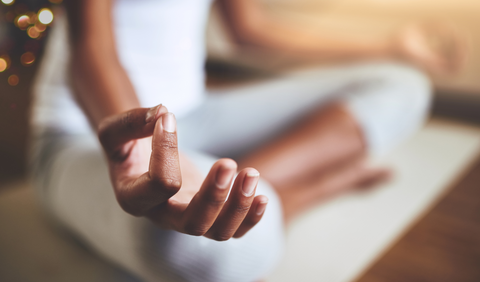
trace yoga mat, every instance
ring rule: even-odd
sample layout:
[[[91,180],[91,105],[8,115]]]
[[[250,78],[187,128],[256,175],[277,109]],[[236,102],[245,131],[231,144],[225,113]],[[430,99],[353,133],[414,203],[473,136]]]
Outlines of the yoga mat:
[[[383,158],[373,162],[387,165],[395,170],[394,180],[371,191],[343,196],[318,207],[293,222],[288,231],[286,252],[283,260],[267,281],[272,282],[308,281],[349,282],[357,278],[398,239],[447,192],[449,187],[464,174],[480,154],[480,129],[442,120],[433,120],[412,138]]]

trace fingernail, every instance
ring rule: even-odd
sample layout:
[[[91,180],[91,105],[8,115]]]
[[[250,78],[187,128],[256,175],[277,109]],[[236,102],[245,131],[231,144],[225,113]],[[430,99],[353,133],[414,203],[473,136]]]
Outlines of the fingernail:
[[[170,133],[172,133],[176,132],[176,122],[174,114],[170,113],[168,113],[163,116],[162,124],[164,129],[164,130]]]
[[[258,204],[255,212],[256,212],[257,215],[262,215],[264,212],[268,203],[268,199],[267,201],[263,201]]]
[[[224,166],[220,167],[216,175],[216,179],[215,179],[217,187],[221,189],[225,189],[228,188],[235,173],[235,168],[227,167]]]
[[[149,109],[147,112],[145,121],[147,122],[145,123],[149,123],[156,119],[158,112],[162,105],[161,103],[160,105],[158,105]]]
[[[246,174],[243,184],[242,191],[243,189],[243,194],[248,197],[252,195],[258,182],[259,177],[259,173],[257,171],[253,171]]]

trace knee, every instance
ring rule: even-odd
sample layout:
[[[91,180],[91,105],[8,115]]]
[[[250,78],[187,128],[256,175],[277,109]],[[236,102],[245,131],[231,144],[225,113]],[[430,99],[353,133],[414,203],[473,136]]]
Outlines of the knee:
[[[164,275],[172,277],[181,277],[180,281],[215,282],[231,281],[234,282],[244,282],[257,281],[263,279],[271,270],[276,264],[283,246],[277,238],[256,238],[254,239],[250,238],[233,239],[223,242],[218,242],[202,237],[197,237],[176,233],[166,245],[162,244],[162,250],[158,254],[162,257],[155,260],[161,264],[152,265],[156,270],[161,269]]]
[[[284,227],[280,200],[266,182],[260,181],[257,189],[258,193],[265,195],[269,198],[269,206],[260,222],[242,238],[219,242],[203,237],[190,236],[171,231],[156,230],[152,241],[156,243],[154,248],[158,251],[155,255],[158,262],[163,266],[162,271],[173,277],[181,277],[181,281],[216,282],[228,281],[237,282],[246,282],[262,280],[276,265],[283,252],[284,246]]]
[[[407,113],[413,118],[423,120],[427,115],[429,111],[432,99],[432,87],[429,77],[423,72],[413,67],[399,64],[390,64],[385,66],[384,66],[381,72],[385,83],[388,84],[389,90],[387,93],[391,93],[393,99],[397,107],[401,107],[404,114]]]
[[[430,80],[425,74],[414,68],[399,64],[377,64],[362,70],[371,82],[360,95],[351,95],[347,100],[347,104],[352,113],[357,119],[363,130],[371,151],[377,153],[381,154],[387,151],[421,127],[429,113],[432,95]]]

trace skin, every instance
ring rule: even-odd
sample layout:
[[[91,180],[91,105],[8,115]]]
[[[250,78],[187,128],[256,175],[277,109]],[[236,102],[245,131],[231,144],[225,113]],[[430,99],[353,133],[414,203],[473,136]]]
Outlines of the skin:
[[[362,160],[366,153],[366,147],[364,137],[356,121],[342,104],[335,104],[306,118],[284,135],[239,160],[239,167],[253,166],[262,172],[262,177],[272,183],[277,190],[283,203],[287,222],[309,207],[350,190],[376,184],[389,178],[390,173],[388,169],[368,167]],[[463,64],[466,56],[465,41],[460,33],[450,26],[439,24],[412,24],[401,28],[395,33],[387,37],[383,36],[334,32],[327,26],[312,30],[289,22],[279,21],[267,13],[256,0],[220,0],[219,6],[223,12],[224,19],[238,45],[293,58],[300,61],[318,58],[349,59],[373,59],[384,58],[405,61],[437,74],[450,74],[459,70]]]
[[[291,22],[277,19],[266,11],[258,0],[221,0],[217,3],[223,12],[225,22],[229,28],[234,39],[242,47],[251,47],[268,52],[268,54],[279,54],[299,60],[311,60],[316,58],[345,59],[373,59],[384,58],[405,61],[419,66],[433,73],[442,74],[447,74],[457,71],[463,66],[467,54],[465,36],[453,27],[442,23],[414,23],[401,27],[387,37],[379,34],[353,34],[347,30],[332,29],[329,25],[317,26],[313,29]]]
[[[108,160],[111,180],[119,204],[127,213],[148,218],[161,227],[221,241],[234,237],[241,237],[260,221],[268,201],[265,196],[255,196],[254,191],[258,181],[258,169],[274,186],[281,198],[287,221],[301,213],[304,209],[355,187],[362,187],[386,178],[386,170],[367,168],[361,160],[365,153],[365,143],[362,133],[353,117],[339,104],[306,118],[302,123],[283,137],[238,161],[240,170],[227,201],[228,188],[237,170],[237,162],[223,158],[213,165],[207,177],[203,178],[187,158],[177,150],[175,119],[163,105],[149,109],[141,108],[133,87],[119,60],[116,49],[111,17],[112,1],[72,0],[66,2],[72,43],[71,78],[77,100],[87,115],[93,128],[97,128],[98,135]],[[411,32],[390,38],[353,38],[349,35],[336,34],[326,30],[313,33],[277,21],[269,16],[252,0],[224,0],[219,2],[238,41],[243,44],[294,56],[319,57],[325,56],[359,58],[394,57],[417,62],[433,68],[452,65],[440,62],[447,60],[427,44],[423,34],[415,28],[414,44],[396,44],[404,40],[411,41]],[[252,188],[254,193],[241,192],[248,187]],[[298,40],[292,42],[292,34]]]
[[[262,218],[268,199],[264,196],[247,195],[241,192],[247,184],[255,189],[258,179],[258,172],[252,168],[242,169],[235,181],[228,201],[224,202],[229,190],[221,187],[229,186],[237,170],[236,164],[233,160],[221,159],[214,164],[208,176],[204,180],[195,167],[178,152],[176,134],[176,128],[173,133],[164,130],[163,120],[166,119],[168,110],[162,106],[151,109],[139,108],[139,102],[132,85],[125,71],[121,66],[116,51],[112,28],[111,10],[112,1],[83,0],[66,2],[72,41],[71,79],[74,86],[76,98],[88,117],[91,124],[97,131],[108,160],[111,180],[119,204],[126,212],[136,216],[145,216],[161,227],[167,228],[191,235],[202,236],[221,241],[242,236]],[[216,180],[222,177],[226,179],[220,184]]]

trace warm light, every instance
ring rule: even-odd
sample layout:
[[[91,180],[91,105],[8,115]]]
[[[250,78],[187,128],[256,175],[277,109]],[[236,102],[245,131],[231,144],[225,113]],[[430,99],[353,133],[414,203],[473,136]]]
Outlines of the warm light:
[[[1,0],[3,4],[4,3],[6,5],[10,5],[14,3],[15,0]]]
[[[37,21],[35,24],[35,28],[38,32],[42,32],[46,30],[46,25],[43,24]]]
[[[29,52],[25,52],[21,57],[21,63],[24,65],[30,65],[35,61],[35,57],[33,53]]]
[[[39,37],[40,35],[40,33],[35,26],[33,26],[28,28],[27,33],[29,36],[30,37],[34,39]]]
[[[45,8],[43,9],[41,9],[38,14],[38,18],[41,23],[46,25],[50,24],[53,20],[54,17],[52,12],[49,9]]]
[[[16,23],[19,28],[23,30],[27,28],[30,24],[30,19],[27,15],[23,15],[19,17],[18,16]]]
[[[6,70],[7,68],[7,63],[5,59],[1,58],[0,59],[0,72],[2,72]]]
[[[29,23],[32,24],[36,22],[37,21],[37,17],[36,13],[31,11],[28,11],[24,14],[29,17]]]
[[[0,59],[4,60],[6,64],[6,69],[8,69],[11,64],[11,60],[9,56],[5,54],[1,56],[0,55]]]
[[[18,85],[19,81],[19,77],[16,75],[11,75],[8,77],[8,81],[9,85],[14,86]]]

